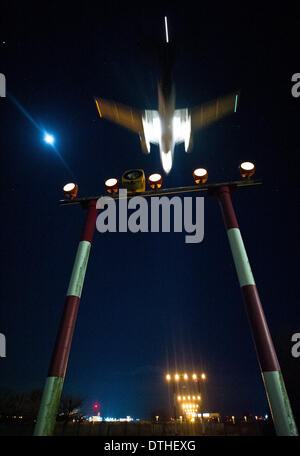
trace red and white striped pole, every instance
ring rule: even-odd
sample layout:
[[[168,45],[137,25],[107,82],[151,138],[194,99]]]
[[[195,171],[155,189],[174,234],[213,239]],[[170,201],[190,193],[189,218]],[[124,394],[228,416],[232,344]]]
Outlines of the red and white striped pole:
[[[231,187],[226,185],[224,186],[216,187],[212,193],[217,197],[220,204],[227,233],[241,289],[257,355],[270,409],[275,427],[276,434],[282,436],[297,436],[298,433],[280,367],[257,290],[247,255],[241,235],[231,199]]]
[[[80,299],[83,285],[93,236],[97,217],[96,200],[90,200],[87,205],[87,216],[84,228],[77,252],[66,297],[64,311],[61,320],[46,381],[44,388],[37,421],[34,432],[34,436],[48,436],[53,434],[54,427],[60,401],[69,355]]]

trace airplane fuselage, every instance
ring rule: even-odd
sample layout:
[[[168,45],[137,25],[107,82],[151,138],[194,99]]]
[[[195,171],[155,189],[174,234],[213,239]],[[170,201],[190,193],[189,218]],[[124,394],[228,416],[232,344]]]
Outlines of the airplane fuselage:
[[[160,121],[160,139],[159,144],[161,160],[164,168],[168,173],[172,166],[175,142],[174,136],[173,121],[175,109],[175,88],[172,79],[172,57],[167,46],[163,55],[161,66],[161,77],[158,86],[158,110]]]

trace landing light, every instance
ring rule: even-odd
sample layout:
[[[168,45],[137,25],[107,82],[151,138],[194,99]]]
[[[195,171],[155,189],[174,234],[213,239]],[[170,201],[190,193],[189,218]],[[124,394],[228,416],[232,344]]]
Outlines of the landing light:
[[[74,198],[76,198],[78,191],[78,185],[74,183],[67,183],[63,188],[63,190],[65,197],[73,199]]]
[[[114,193],[118,192],[119,183],[118,179],[114,178],[110,178],[105,181],[105,186],[108,193]]]
[[[206,182],[208,178],[208,173],[206,169],[202,168],[198,168],[193,171],[193,176],[196,184],[202,184]]]
[[[162,178],[161,174],[157,173],[153,173],[155,174],[151,174],[148,178],[148,182],[151,188],[154,189],[159,189],[162,185]]]
[[[239,165],[239,168],[242,178],[248,178],[252,177],[255,172],[255,165],[251,162],[244,162]]]

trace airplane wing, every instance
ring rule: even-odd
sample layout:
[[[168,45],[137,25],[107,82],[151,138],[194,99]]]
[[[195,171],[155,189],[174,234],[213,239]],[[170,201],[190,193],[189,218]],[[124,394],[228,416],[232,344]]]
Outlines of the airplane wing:
[[[197,107],[191,109],[191,124],[192,130],[194,130],[205,127],[214,122],[227,115],[236,111],[237,100],[238,96],[237,94],[231,94],[226,96],[207,103]]]
[[[95,98],[95,101],[100,117],[104,118],[119,124],[124,127],[128,129],[141,135],[143,133],[142,112],[133,109],[124,105],[117,103],[113,101],[108,101],[103,99]]]

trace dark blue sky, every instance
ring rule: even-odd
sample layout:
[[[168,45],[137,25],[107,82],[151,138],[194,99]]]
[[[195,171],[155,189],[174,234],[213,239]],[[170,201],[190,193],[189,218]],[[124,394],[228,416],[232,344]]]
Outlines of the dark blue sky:
[[[191,185],[194,167],[207,167],[210,182],[238,179],[238,163],[245,160],[254,161],[263,185],[256,188],[241,189],[233,198],[246,248],[272,335],[285,334],[279,341],[289,358],[290,336],[299,330],[298,254],[299,128],[299,100],[291,96],[291,76],[299,70],[299,42],[295,12],[276,7],[253,8],[212,5],[188,6],[173,1],[169,7],[142,5],[138,8],[111,1],[90,5],[42,4],[6,2],[3,13],[0,41],[1,56],[0,71],[6,75],[8,96],[0,101],[1,119],[1,332],[7,336],[7,358],[1,360],[0,386],[20,390],[43,388],[84,217],[81,207],[60,207],[61,189],[66,182],[77,180],[80,196],[104,193],[104,179],[113,176],[120,177],[127,168],[143,168],[146,174],[162,170],[158,151],[154,146],[149,156],[142,155],[138,136],[99,118],[92,96],[104,97],[141,109],[157,109],[156,74],[154,62],[141,48],[145,40],[164,40],[163,16],[168,15],[170,41],[175,40],[181,50],[175,69],[177,107],[192,107],[238,89],[242,90],[238,113],[194,135],[194,152],[186,155],[182,145],[176,148],[173,169],[164,182],[165,186]],[[205,198],[205,238],[201,244],[184,244],[184,233],[167,234],[95,233],[63,391],[84,397],[88,408],[97,399],[105,415],[146,417],[168,403],[164,377],[167,370],[204,370],[208,378],[204,398],[206,409],[228,414],[268,413],[268,406],[221,214],[216,200]],[[38,124],[55,135],[58,154],[44,143]]]

